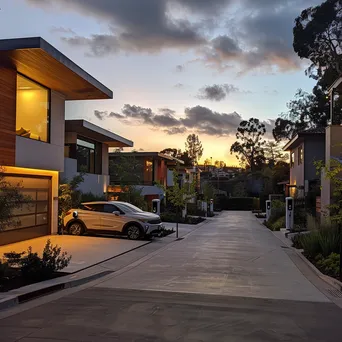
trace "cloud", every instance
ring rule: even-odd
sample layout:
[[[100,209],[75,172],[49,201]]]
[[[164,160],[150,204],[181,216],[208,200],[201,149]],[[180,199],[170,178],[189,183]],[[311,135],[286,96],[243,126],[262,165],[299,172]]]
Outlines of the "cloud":
[[[125,104],[120,113],[95,110],[94,115],[101,120],[108,120],[111,118],[115,118],[128,125],[145,125],[154,130],[160,130],[170,135],[183,134],[190,131],[217,137],[226,136],[234,136],[239,125],[243,119],[241,115],[236,112],[230,113],[222,113],[216,112],[206,107],[198,106],[186,108],[182,117],[176,116],[176,112],[168,108],[162,108],[153,113],[152,109],[134,105]],[[262,121],[265,125],[269,136],[271,138],[275,120]]]
[[[59,33],[66,34],[71,34],[76,35],[75,31],[73,31],[73,30],[69,28],[59,27],[53,26],[52,28],[51,26],[50,32],[54,34],[56,33],[57,34],[61,34]]]
[[[236,68],[239,73],[245,73],[257,69],[269,71],[276,70],[283,72],[297,69],[301,66],[300,61],[293,51],[292,44],[292,31],[295,17],[299,15],[301,10],[321,0],[137,0],[61,0],[57,1],[49,0],[25,0],[31,4],[49,10],[72,11],[91,18],[101,23],[102,27],[108,28],[105,32],[94,32],[88,36],[74,35],[70,37],[69,29],[58,28],[56,32],[67,34],[61,38],[73,47],[86,47],[88,56],[99,57],[121,53],[157,53],[167,49],[175,49],[180,51],[191,50],[197,55],[196,60],[208,67],[223,70],[230,68]],[[178,65],[175,70],[181,73],[184,69],[184,65]]]
[[[206,86],[200,89],[199,93],[196,98],[203,99],[214,101],[220,101],[226,98],[226,96],[232,93],[235,93],[240,92],[239,88],[238,88],[231,84],[225,84],[221,85],[215,84],[211,86]]]
[[[176,72],[183,72],[184,70],[184,66],[182,65],[177,65],[176,68]]]
[[[184,86],[184,84],[180,83],[178,83],[173,86],[176,88],[183,88]]]

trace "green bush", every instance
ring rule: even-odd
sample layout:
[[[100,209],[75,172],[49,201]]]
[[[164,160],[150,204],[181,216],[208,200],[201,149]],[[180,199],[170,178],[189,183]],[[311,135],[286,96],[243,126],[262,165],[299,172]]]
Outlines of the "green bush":
[[[296,238],[292,240],[294,244],[300,248],[304,249],[304,253],[309,259],[314,260],[318,254],[322,254],[324,258],[328,256],[332,253],[339,253],[339,246],[340,236],[339,232],[338,227],[328,225],[326,226],[321,226],[321,228],[317,230],[310,231],[309,233],[297,235]]]
[[[339,254],[335,253],[331,253],[331,254],[326,257],[325,257],[321,254],[317,255],[315,259],[315,263],[317,267],[321,270],[321,272],[329,276],[337,278],[339,276],[340,256]]]
[[[300,240],[301,238],[301,243],[303,247],[304,251],[304,255],[306,256],[310,259],[314,259],[317,255],[321,253],[322,249],[321,248],[319,236],[319,231],[313,231],[307,234],[302,234]]]
[[[37,253],[32,253],[32,247],[29,247],[26,255],[20,259],[21,271],[23,276],[28,279],[34,281],[38,281],[51,278],[55,272],[59,271],[63,269],[69,265],[72,256],[67,256],[67,252],[61,252],[61,247],[52,245],[50,240],[48,240],[44,248],[42,257],[39,257]]]
[[[303,249],[302,240],[301,234],[296,234],[298,235],[293,236],[291,240],[292,240],[292,246],[297,249]]]
[[[82,193],[81,196],[81,203],[87,202],[100,201],[106,201],[107,199],[106,195],[96,195],[90,192],[86,192],[88,193]]]
[[[284,215],[283,217],[281,217],[272,224],[271,225],[271,229],[274,231],[280,231],[280,229],[285,228],[286,224],[286,219]]]
[[[274,200],[271,204],[271,213],[270,217],[268,221],[268,224],[271,226],[277,221],[281,219],[283,217],[285,218],[286,213],[286,209],[285,204],[284,202],[278,200]],[[285,223],[284,225],[282,228],[286,227],[285,226]]]
[[[7,276],[8,269],[9,267],[7,262],[2,262],[0,259],[0,284],[1,284],[3,279]]]

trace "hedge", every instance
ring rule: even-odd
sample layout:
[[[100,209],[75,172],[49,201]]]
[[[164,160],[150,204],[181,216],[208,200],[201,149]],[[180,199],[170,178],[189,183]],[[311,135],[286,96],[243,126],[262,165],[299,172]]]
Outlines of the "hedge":
[[[257,198],[251,197],[224,197],[226,198],[221,198],[221,203],[220,203],[223,210],[228,210],[245,211],[258,210],[259,208],[259,201]]]

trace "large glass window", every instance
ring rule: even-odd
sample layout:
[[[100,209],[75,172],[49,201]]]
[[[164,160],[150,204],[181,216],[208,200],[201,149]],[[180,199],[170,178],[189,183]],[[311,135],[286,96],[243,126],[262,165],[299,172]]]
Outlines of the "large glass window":
[[[77,164],[78,172],[95,173],[95,143],[92,142],[81,138],[77,138]]]
[[[46,142],[49,142],[49,110],[50,90],[23,76],[18,74],[17,77],[17,96],[16,119],[16,134],[20,136]]]

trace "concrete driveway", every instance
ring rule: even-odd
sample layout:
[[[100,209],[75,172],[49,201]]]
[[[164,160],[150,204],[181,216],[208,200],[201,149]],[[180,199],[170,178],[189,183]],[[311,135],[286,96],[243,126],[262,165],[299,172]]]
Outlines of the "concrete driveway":
[[[71,261],[68,267],[63,270],[63,272],[72,273],[76,272],[117,256],[149,243],[151,241],[132,241],[127,239],[106,237],[106,238],[99,237],[83,236],[57,235],[51,235],[2,246],[0,246],[0,258],[2,258],[4,253],[13,251],[18,252],[26,251],[31,246],[33,251],[41,255],[48,239],[50,239],[53,245],[58,245],[72,257]]]
[[[126,268],[116,273],[108,280],[98,285],[97,287],[194,293],[292,300],[325,302],[329,300],[307,280],[290,259],[280,241],[267,229],[258,223],[253,215],[248,212],[224,212],[217,218],[210,221],[185,238],[170,245],[153,257],[149,256]]]

